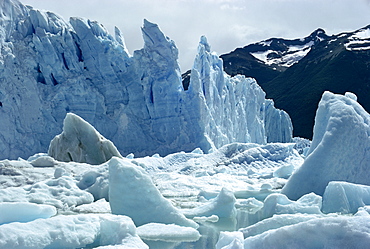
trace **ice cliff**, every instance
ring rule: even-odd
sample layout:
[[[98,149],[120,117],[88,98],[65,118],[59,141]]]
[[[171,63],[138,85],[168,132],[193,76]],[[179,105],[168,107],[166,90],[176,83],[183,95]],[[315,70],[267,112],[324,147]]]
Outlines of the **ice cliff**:
[[[57,134],[61,133],[63,120],[68,112],[73,112],[92,124],[103,136],[112,141],[123,155],[134,152],[137,156],[150,155],[156,153],[163,155],[179,151],[191,151],[199,146],[205,152],[231,142],[253,142],[258,143],[291,141],[292,127],[289,116],[285,112],[275,109],[255,80],[241,76],[229,77],[223,70],[222,60],[211,50],[206,38],[202,36],[194,63],[189,88],[185,91],[182,84],[178,60],[178,51],[174,42],[164,35],[157,25],[145,20],[142,28],[144,47],[131,55],[127,52],[121,32],[116,28],[114,36],[110,35],[102,25],[94,21],[78,18],[71,18],[68,23],[54,13],[41,11],[22,4],[16,0],[2,0],[0,18],[0,114],[2,123],[0,127],[0,158],[26,157],[41,151],[47,151],[50,140]]]

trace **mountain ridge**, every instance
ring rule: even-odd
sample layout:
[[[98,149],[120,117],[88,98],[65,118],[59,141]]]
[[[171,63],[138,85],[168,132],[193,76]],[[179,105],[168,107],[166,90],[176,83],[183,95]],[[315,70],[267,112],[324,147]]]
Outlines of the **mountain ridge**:
[[[274,100],[275,106],[288,112],[292,119],[294,131],[294,136],[312,138],[312,134],[315,112],[322,93],[327,90],[336,93],[343,94],[348,91],[352,91],[358,96],[358,100],[368,112],[370,108],[370,101],[367,97],[370,93],[370,25],[351,32],[343,32],[336,35],[327,36],[323,29],[317,29],[305,38],[290,40],[279,38],[272,38],[237,49],[229,53],[220,56],[224,61],[225,71],[231,75],[242,74],[246,76],[256,78],[268,97]],[[280,58],[289,55],[289,46],[297,46],[298,42],[307,44],[311,42],[310,47],[304,47],[293,52],[304,54],[301,58],[297,56],[295,61],[288,66],[284,60],[280,60],[280,64],[271,63],[275,54],[280,54]],[[271,46],[272,42],[283,44],[284,51],[274,51]],[[265,54],[266,61],[262,60],[252,54]]]

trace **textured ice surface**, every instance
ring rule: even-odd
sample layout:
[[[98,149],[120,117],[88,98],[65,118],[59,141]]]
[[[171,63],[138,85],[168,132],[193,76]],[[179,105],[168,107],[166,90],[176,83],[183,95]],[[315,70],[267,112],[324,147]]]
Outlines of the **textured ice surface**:
[[[322,211],[325,213],[342,213],[346,214],[351,213],[353,214],[357,212],[359,208],[370,204],[370,186],[355,184],[344,182],[338,182],[334,181],[329,183],[325,190],[323,197],[323,202]]]
[[[36,219],[43,218],[48,218],[56,214],[57,212],[55,207],[48,205],[35,204],[31,203],[19,202],[0,202],[0,225],[5,223],[16,222],[28,222]]]
[[[196,229],[189,227],[185,227],[172,224],[150,223],[137,227],[137,232],[141,239],[146,240],[160,241],[173,242],[191,242],[196,241],[200,238],[200,234]]]
[[[11,187],[0,189],[0,202],[28,202],[42,204],[46,204],[54,206],[58,208],[69,207],[93,202],[94,198],[91,194],[78,188],[75,181],[72,177],[67,176],[63,176],[56,179],[50,179],[38,182],[32,185],[25,186],[21,187]]]
[[[245,238],[246,238],[260,234],[269,230],[277,229],[285,226],[289,226],[295,224],[313,219],[322,218],[323,216],[324,215],[316,214],[309,214],[296,213],[292,214],[276,214],[269,218],[263,220],[257,223],[244,228],[239,229],[239,231],[243,233],[244,237]]]
[[[39,219],[26,223],[15,223],[5,224],[0,226],[0,248],[17,248],[21,249],[26,248],[74,248],[93,247],[111,245],[121,245],[125,248],[137,248],[148,249],[148,246],[143,243],[136,233],[136,227],[130,218],[125,216],[119,216],[108,214],[101,215],[93,214],[82,214],[78,215],[61,215],[46,219]]]
[[[221,232],[220,235],[219,239],[215,246],[216,249],[243,249],[243,240],[244,242],[243,234],[240,232],[236,232]]]
[[[41,11],[23,5],[17,1],[6,0],[1,2],[3,12],[0,18],[0,112],[2,119],[0,130],[0,157],[14,159],[20,156],[26,158],[35,153],[46,152],[50,141],[54,136],[62,132],[62,122],[67,113],[72,112],[78,115],[91,124],[105,137],[114,143],[123,156],[133,152],[137,156],[152,155],[156,153],[163,155],[180,151],[191,151],[199,146],[204,152],[231,142],[249,142],[264,143],[268,141],[286,142],[291,140],[292,128],[290,120],[286,113],[274,109],[270,101],[265,102],[265,94],[253,79],[238,76],[231,78],[223,72],[222,62],[215,53],[212,53],[206,39],[202,37],[194,64],[189,89],[185,90],[182,85],[180,69],[178,63],[178,50],[173,41],[164,35],[157,25],[145,20],[142,28],[144,47],[131,55],[127,52],[121,32],[117,28],[113,37],[99,22],[78,18],[71,18],[68,23],[54,13]]]
[[[370,220],[370,216],[353,217],[343,216],[341,217],[330,217],[310,220],[305,222],[301,222],[297,224],[283,227],[282,228],[269,230],[257,236],[248,237],[244,242],[244,248],[276,248],[280,249],[291,248],[367,248],[370,242],[370,228],[369,224]]]
[[[325,188],[330,181],[344,181],[361,184],[369,185],[368,168],[370,164],[370,116],[356,100],[353,94],[339,95],[328,92],[324,92],[316,114],[313,140],[308,155],[303,164],[289,179],[282,192],[292,199],[296,199],[307,193],[313,192],[323,196]]]

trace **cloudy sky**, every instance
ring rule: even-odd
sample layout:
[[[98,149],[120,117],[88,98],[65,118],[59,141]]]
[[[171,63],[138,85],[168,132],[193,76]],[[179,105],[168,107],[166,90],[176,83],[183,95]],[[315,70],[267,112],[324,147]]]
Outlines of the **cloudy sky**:
[[[179,61],[183,72],[190,68],[196,53],[196,49],[201,35],[206,35],[213,51],[222,54],[255,42],[273,37],[296,38],[305,37],[318,28],[324,28],[328,34],[335,34],[345,31],[351,31],[361,28],[370,24],[370,0],[103,0],[19,0],[25,4],[30,5],[38,9],[48,10],[57,13],[67,20],[72,16],[84,17],[100,22],[112,33],[115,26],[119,27],[124,35],[127,47],[130,52],[142,48],[143,44],[140,28],[144,18],[159,25],[162,31],[169,37],[174,40],[179,49]]]

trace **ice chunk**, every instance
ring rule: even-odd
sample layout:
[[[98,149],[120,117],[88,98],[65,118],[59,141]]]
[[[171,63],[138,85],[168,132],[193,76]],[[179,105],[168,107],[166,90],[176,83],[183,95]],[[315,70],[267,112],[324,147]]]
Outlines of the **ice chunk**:
[[[370,242],[370,229],[369,225],[370,220],[370,216],[350,217],[346,216],[333,217],[314,219],[293,225],[267,231],[259,235],[246,238],[244,241],[244,248],[311,248],[367,248]]]
[[[163,197],[153,183],[149,175],[141,168],[129,162],[129,161],[113,157],[109,162],[109,200],[112,212],[112,213],[117,214],[126,215],[132,218],[136,225],[139,226],[149,223],[153,223],[176,224],[181,226],[198,227],[198,225],[194,222],[185,218],[185,217],[179,210],[172,206],[171,202]]]
[[[219,217],[216,215],[212,215],[208,217],[206,216],[194,217],[193,220],[198,223],[205,223],[210,222],[215,223],[219,221]]]
[[[272,194],[266,198],[262,212],[264,217],[270,217],[274,214],[291,213],[300,213],[317,214],[321,214],[321,211],[320,211],[322,203],[322,198],[319,196],[312,193],[303,196],[295,202],[290,200],[285,196],[281,194]]]
[[[99,166],[99,168],[90,170],[87,171],[82,174],[80,179],[78,183],[77,184],[79,188],[84,190],[92,194],[93,195],[95,200],[97,200],[103,198],[109,200],[109,176],[108,165],[104,164]]]
[[[357,214],[356,212],[355,216],[369,216],[370,214],[370,206],[364,206],[359,208]]]
[[[79,215],[60,215],[47,219],[39,219],[26,223],[15,223],[5,224],[0,226],[0,248],[48,248],[74,248],[93,247],[111,245],[127,246],[124,248],[136,248],[149,249],[136,234],[136,227],[130,218],[125,216],[119,216],[108,214],[81,214]]]
[[[48,218],[56,214],[56,209],[54,206],[38,204],[19,202],[4,202],[0,204],[0,225],[5,223],[18,222],[28,222],[36,219],[43,218]]]
[[[337,213],[335,212],[346,214],[350,213],[354,214],[359,210],[357,209],[366,205],[370,205],[370,186],[361,185],[357,184],[353,184],[345,182],[340,182],[334,181],[329,183],[325,190],[323,197],[323,201],[322,210],[325,213]]]
[[[236,204],[235,202],[235,207],[240,210],[246,211],[249,213],[255,213],[259,210],[264,206],[263,202],[259,201],[255,198],[251,197],[253,198],[243,199],[237,199]]]
[[[246,238],[251,237],[273,229],[277,229],[286,226],[288,226],[313,219],[322,218],[323,216],[324,215],[316,214],[307,214],[298,213],[294,214],[284,214],[274,215],[271,217],[258,222],[258,223],[252,225],[245,228],[242,228],[238,230],[243,233],[245,239]]]
[[[316,114],[313,140],[307,156],[302,166],[295,172],[292,175],[282,190],[282,192],[292,199],[297,199],[301,196],[307,193],[313,192],[323,196],[325,188],[330,181],[343,181],[361,184],[370,185],[370,179],[368,176],[368,165],[370,165],[370,116],[357,101],[353,100],[353,95],[351,97],[325,92],[322,97]]]
[[[216,249],[242,249],[244,248],[243,245],[244,238],[242,233],[237,231],[233,232],[229,232],[223,231],[224,232],[220,232],[220,235],[218,240],[215,246]]]
[[[301,197],[299,200],[295,201],[289,200],[285,195],[281,194],[271,194],[265,199],[263,208],[254,213],[248,214],[248,219],[245,224],[247,225],[251,225],[256,223],[267,218],[269,218],[276,214],[293,214],[297,213],[306,214],[321,214],[322,200],[321,196],[315,195],[314,193],[310,193]]]
[[[88,123],[78,116],[68,112],[64,121],[63,132],[52,140],[50,144],[48,154],[57,160],[67,162],[72,161],[93,164],[100,164],[107,161],[114,156],[122,157],[112,142],[106,139]]]
[[[87,204],[83,204],[78,206],[74,208],[73,209],[74,212],[83,213],[111,213],[110,204],[103,198],[91,203]]]
[[[56,162],[53,157],[47,156],[42,156],[35,159],[30,162],[34,167],[53,167],[56,163]]]
[[[234,194],[230,191],[225,188],[223,188],[217,196],[217,197],[202,205],[193,209],[185,210],[182,211],[186,217],[191,218],[205,216],[209,216],[216,215],[220,218],[228,218],[235,219],[236,215],[235,203],[236,201]]]
[[[283,165],[276,170],[274,171],[273,176],[275,177],[282,178],[286,178],[286,179],[290,177],[294,170],[294,165],[290,164],[291,165]]]
[[[196,241],[200,238],[200,234],[196,229],[189,227],[185,227],[172,224],[148,223],[137,228],[137,232],[141,239],[146,240],[172,242],[192,242]]]

